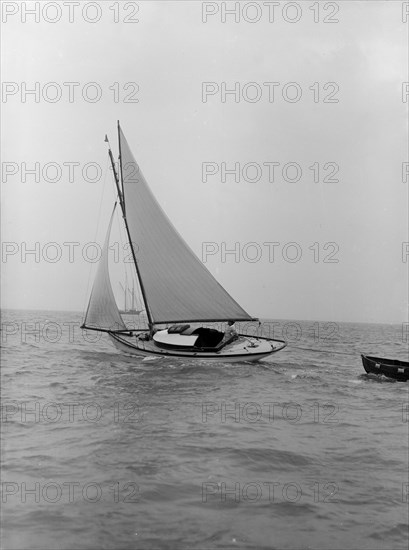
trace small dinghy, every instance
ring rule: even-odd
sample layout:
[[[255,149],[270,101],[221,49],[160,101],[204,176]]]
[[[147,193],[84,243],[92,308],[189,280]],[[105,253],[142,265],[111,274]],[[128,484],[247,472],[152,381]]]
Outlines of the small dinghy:
[[[381,374],[387,377],[400,381],[407,381],[409,378],[409,362],[393,359],[388,359],[361,355],[363,365],[366,372],[372,374]]]

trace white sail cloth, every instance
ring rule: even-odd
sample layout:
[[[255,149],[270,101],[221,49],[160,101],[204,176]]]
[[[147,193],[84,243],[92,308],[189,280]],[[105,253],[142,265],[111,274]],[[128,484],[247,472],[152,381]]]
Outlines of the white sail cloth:
[[[139,271],[151,317],[154,323],[190,321],[248,320],[252,319],[215,279],[178,233],[151,192],[137,164],[121,129],[119,128],[123,189],[127,224],[134,249]],[[112,311],[109,317],[113,319]]]
[[[87,311],[85,317],[83,328],[111,331],[122,331],[127,329],[120,315],[113,293],[109,275],[109,266],[108,262],[110,233],[116,205],[115,206],[110,221],[105,241],[103,246],[96,276],[92,290]]]

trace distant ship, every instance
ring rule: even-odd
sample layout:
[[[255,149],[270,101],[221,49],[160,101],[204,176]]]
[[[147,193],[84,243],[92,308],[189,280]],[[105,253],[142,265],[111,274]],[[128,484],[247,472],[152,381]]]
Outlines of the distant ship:
[[[119,311],[120,314],[135,315],[140,315],[145,309],[136,309],[135,306],[136,301],[134,283],[132,285],[132,290],[129,289],[128,284],[126,279],[124,287],[120,282],[119,284],[124,293],[124,309]],[[129,309],[127,306],[127,298],[128,292],[131,296],[131,306]]]

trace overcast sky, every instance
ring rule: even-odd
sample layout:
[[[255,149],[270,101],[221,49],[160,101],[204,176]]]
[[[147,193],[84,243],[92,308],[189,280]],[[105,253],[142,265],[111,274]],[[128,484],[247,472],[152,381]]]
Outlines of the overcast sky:
[[[408,316],[408,183],[403,175],[408,161],[407,101],[408,25],[403,2],[363,1],[268,3],[241,3],[236,14],[223,14],[223,8],[234,8],[235,2],[163,1],[103,2],[60,3],[60,13],[53,2],[39,2],[36,16],[25,11],[35,9],[35,2],[3,2],[2,189],[2,306],[8,308],[84,310],[95,265],[83,258],[93,253],[87,242],[102,243],[115,195],[103,137],[106,132],[117,155],[116,120],[120,119],[123,130],[152,190],[180,233],[219,281],[251,315],[268,318],[403,323]],[[39,175],[24,173],[24,163],[31,169],[39,162]],[[36,248],[38,253],[27,255],[24,251]],[[237,166],[238,174],[225,173]],[[25,92],[37,88],[38,96]]]

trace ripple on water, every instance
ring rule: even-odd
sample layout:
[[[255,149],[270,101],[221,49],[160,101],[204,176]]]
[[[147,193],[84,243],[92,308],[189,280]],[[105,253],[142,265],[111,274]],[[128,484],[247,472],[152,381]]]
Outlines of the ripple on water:
[[[374,347],[373,352],[386,357],[405,353],[405,347],[394,348],[402,327],[339,324],[339,339],[331,342],[315,341],[311,323],[299,324],[304,328],[298,349],[292,346],[260,364],[212,364],[125,357],[117,353],[105,337],[95,344],[87,343],[75,332],[74,343],[22,343],[10,337],[4,351],[2,415],[9,414],[2,426],[4,481],[11,483],[3,509],[4,546],[9,549],[104,548],[155,550],[170,548],[325,549],[330,545],[335,550],[408,549],[406,486],[407,476],[407,384],[370,377],[363,372],[359,351]],[[35,403],[60,405],[63,416],[56,422],[26,421],[20,410],[24,401],[33,409]],[[20,312],[9,319],[80,323],[80,315]],[[22,482],[32,489],[39,483],[39,499],[28,493],[22,502]],[[43,494],[44,486],[51,483],[63,493],[54,503],[52,490]],[[75,483],[72,501],[64,483]],[[69,403],[76,405],[74,418],[67,415]],[[83,409],[92,403],[93,407],[84,418]],[[252,402],[251,414],[243,408]]]

